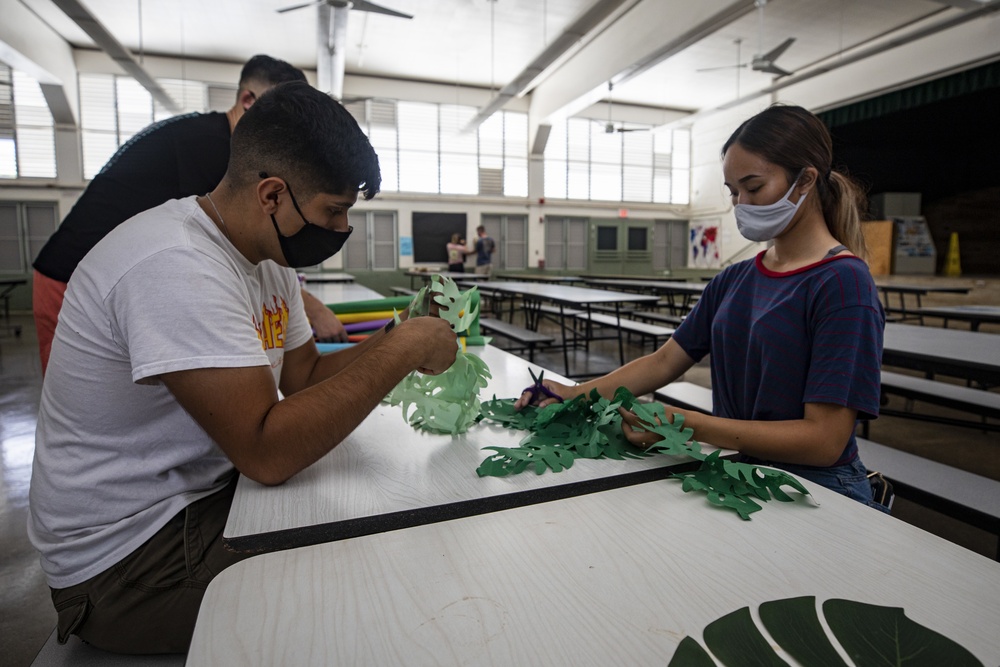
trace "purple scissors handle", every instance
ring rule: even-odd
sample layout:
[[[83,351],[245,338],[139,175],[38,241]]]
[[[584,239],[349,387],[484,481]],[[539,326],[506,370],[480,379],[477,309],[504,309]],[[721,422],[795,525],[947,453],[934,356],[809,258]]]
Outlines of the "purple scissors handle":
[[[543,384],[543,380],[544,370],[536,377],[529,367],[529,373],[534,381],[534,384],[525,388],[522,393],[528,393],[530,397],[529,404],[534,404],[540,393],[546,397],[554,399],[559,402],[563,402],[562,398]]]

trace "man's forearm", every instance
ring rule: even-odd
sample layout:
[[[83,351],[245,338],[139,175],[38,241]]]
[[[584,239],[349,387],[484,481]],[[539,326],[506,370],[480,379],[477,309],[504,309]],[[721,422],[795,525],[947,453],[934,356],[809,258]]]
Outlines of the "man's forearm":
[[[422,340],[400,326],[389,335],[381,334],[365,346],[369,354],[360,354],[327,379],[287,397],[273,406],[260,426],[258,452],[250,457],[254,462],[254,473],[240,471],[266,484],[278,484],[310,465],[335,447],[356,428],[389,392],[417,365],[414,360],[421,358]],[[327,419],[317,419],[317,415],[327,415]]]

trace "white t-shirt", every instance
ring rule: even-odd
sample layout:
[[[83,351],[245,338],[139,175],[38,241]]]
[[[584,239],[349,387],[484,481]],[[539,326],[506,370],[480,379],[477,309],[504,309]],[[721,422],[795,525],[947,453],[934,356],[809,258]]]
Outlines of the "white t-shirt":
[[[275,400],[285,351],[305,344],[312,337],[295,272],[268,260],[254,266],[236,250],[191,197],[172,201],[138,215],[106,236],[82,261],[70,281],[60,315],[42,392],[29,501],[28,537],[41,553],[42,567],[52,588],[63,588],[80,583],[109,568],[136,549],[189,504],[222,488],[234,470],[231,462],[158,379],[159,374],[196,368],[270,366],[275,378]]]

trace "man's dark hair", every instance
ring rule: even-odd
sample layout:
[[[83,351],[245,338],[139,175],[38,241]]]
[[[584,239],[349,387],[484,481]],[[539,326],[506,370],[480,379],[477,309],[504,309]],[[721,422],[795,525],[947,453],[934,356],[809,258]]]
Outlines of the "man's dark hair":
[[[227,180],[235,187],[241,187],[259,180],[261,172],[287,181],[297,195],[306,200],[319,193],[340,194],[347,192],[362,192],[365,199],[371,199],[379,192],[381,180],[378,158],[367,137],[349,112],[333,98],[303,82],[295,81],[277,85],[262,95],[245,113],[233,131]]]
[[[307,81],[306,76],[302,71],[285,61],[265,55],[255,55],[242,67],[239,83],[239,89],[243,90],[253,83],[261,87],[266,88],[289,81]]]

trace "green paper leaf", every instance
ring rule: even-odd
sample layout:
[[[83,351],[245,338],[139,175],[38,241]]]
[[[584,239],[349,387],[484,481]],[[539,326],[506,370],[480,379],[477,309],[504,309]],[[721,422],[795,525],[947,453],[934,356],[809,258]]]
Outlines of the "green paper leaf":
[[[727,667],[740,667],[753,665],[755,667],[789,667],[787,663],[778,656],[756,626],[747,606],[718,619],[707,626],[702,634],[708,649]]]
[[[588,397],[578,396],[571,400],[532,410],[530,406],[520,413],[513,409],[514,399],[489,401],[482,409],[483,417],[505,425],[530,431],[517,448],[530,454],[530,465],[524,463],[525,459],[514,455],[511,449],[492,455],[477,468],[477,474],[503,476],[523,471],[530,467],[539,475],[548,470],[558,472],[569,467],[573,458],[610,459],[621,460],[662,454],[690,457],[703,462],[699,470],[671,476],[682,481],[683,491],[705,492],[710,503],[735,511],[743,520],[749,520],[751,514],[762,509],[760,502],[774,498],[785,503],[795,500],[781,488],[786,485],[806,496],[809,492],[799,481],[786,472],[721,458],[718,450],[706,455],[693,437],[693,429],[685,427],[683,415],[676,413],[668,421],[664,406],[656,403],[640,403],[625,387],[619,387],[612,400],[605,399],[595,389]],[[662,440],[645,450],[632,446],[622,432],[619,408],[631,410],[647,425],[646,430],[659,434]]]
[[[481,407],[478,395],[480,389],[486,386],[491,375],[485,363],[474,355],[458,352],[454,363],[448,370],[436,376],[426,376],[416,372],[410,374],[399,383],[384,400],[391,405],[400,405],[409,424],[416,428],[433,432],[455,435],[465,432],[481,418]]]
[[[439,310],[439,316],[450,324],[455,333],[467,331],[476,320],[478,316],[478,298],[473,298],[479,291],[474,287],[463,293],[452,279],[438,275],[432,275],[430,284],[426,287],[432,291],[434,302],[443,308]],[[418,291],[418,298],[422,296]]]
[[[841,599],[833,599],[823,602],[823,612],[829,626],[837,640],[845,649],[849,657],[858,665],[897,665],[905,667],[934,667],[946,665],[950,667],[982,667],[982,663],[969,651],[952,640],[908,618],[901,608],[879,606]]]
[[[817,614],[815,597],[806,596],[776,601],[772,601],[761,604],[758,611],[765,628],[774,640],[791,656],[800,663],[812,667],[848,667],[831,643],[820,622]]]
[[[532,430],[538,411],[537,406],[527,406],[520,411],[514,409],[515,399],[497,399],[495,394],[493,398],[482,405],[482,413],[484,418],[501,424],[510,429],[521,430]]]
[[[668,666],[669,667],[716,667],[716,663],[705,650],[695,640],[690,637],[685,637],[678,646]]]
[[[904,609],[831,598],[822,604],[823,615],[836,640],[857,666],[914,667],[983,667],[982,663],[969,651],[954,641],[906,617]],[[814,597],[798,597],[762,603],[759,609],[761,620],[773,640],[803,667],[847,667],[817,617]],[[727,667],[762,667],[787,665],[754,622],[747,606],[708,624],[703,633],[704,645]],[[669,664],[679,666],[710,664],[703,662],[705,655],[695,640],[685,636]]]

